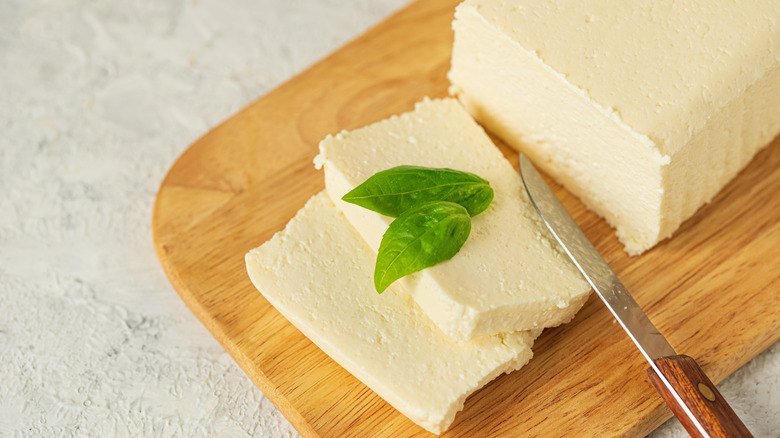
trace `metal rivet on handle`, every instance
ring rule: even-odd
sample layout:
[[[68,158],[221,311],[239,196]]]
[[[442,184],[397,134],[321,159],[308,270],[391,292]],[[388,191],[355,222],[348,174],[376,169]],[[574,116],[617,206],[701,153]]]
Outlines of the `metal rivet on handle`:
[[[717,399],[713,391],[709,386],[702,382],[699,382],[697,386],[700,393],[708,400],[713,402]]]

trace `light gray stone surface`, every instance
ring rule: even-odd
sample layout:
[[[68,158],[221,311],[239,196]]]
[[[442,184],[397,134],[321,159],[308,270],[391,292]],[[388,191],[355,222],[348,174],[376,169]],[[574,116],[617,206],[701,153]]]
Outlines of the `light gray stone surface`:
[[[151,244],[150,219],[155,193],[166,171],[185,148],[207,130],[399,8],[406,0],[245,0],[93,1],[73,0],[0,0],[0,381],[0,437],[109,436],[297,436],[294,430],[183,305],[160,269]],[[778,436],[780,411],[780,356],[775,345],[719,386],[758,436]],[[671,421],[656,432],[653,437],[684,437],[680,426]]]

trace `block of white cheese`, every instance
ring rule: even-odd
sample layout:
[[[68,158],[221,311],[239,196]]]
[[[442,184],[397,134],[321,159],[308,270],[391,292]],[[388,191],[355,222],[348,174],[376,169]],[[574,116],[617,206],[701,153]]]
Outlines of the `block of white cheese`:
[[[455,341],[435,327],[408,295],[391,286],[381,295],[375,292],[372,277],[375,255],[324,192],[312,198],[284,229],[267,242],[246,255],[247,270],[254,285],[276,309],[329,356],[411,420],[433,433],[440,433],[450,425],[468,395],[501,374],[520,368],[532,357],[531,346],[538,332],[525,332],[483,337],[474,341]]]
[[[457,101],[451,98],[436,101],[426,100],[418,104],[415,110],[356,130],[328,137],[321,142],[317,163],[324,166],[327,193],[373,249],[377,251],[383,235],[392,219],[341,200],[342,196],[377,172],[399,165],[414,165],[430,167],[444,167],[475,173],[489,182],[494,191],[494,199],[487,210],[472,218],[472,230],[463,247],[452,259],[403,278],[398,281],[432,320],[447,334],[457,339],[470,339],[482,335],[555,326],[569,321],[588,297],[590,288],[567,258],[552,241],[527,197],[518,174],[486,135]]]
[[[457,7],[454,24],[455,37],[450,74],[451,90],[484,126],[524,153],[614,226],[629,255],[641,253],[667,237],[733,177],[780,132],[780,1],[682,0],[671,2],[644,0],[609,2],[598,0],[468,0]]]

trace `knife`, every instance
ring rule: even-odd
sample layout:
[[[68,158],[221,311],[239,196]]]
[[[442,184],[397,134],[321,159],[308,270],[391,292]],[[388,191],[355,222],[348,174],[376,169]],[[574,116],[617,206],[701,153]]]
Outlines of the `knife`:
[[[545,224],[573,262],[650,364],[647,373],[651,383],[692,437],[752,437],[748,430],[695,360],[688,356],[678,354],[652,323],[544,181],[529,160],[521,153],[519,157],[519,166],[522,180],[531,202]]]

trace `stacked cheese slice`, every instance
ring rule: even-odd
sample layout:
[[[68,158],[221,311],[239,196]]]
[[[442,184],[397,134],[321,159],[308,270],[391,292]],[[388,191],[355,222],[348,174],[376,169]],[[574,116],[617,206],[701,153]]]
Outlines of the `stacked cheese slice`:
[[[380,295],[374,290],[372,272],[376,256],[324,192],[312,198],[288,225],[265,244],[247,254],[246,261],[250,279],[275,308],[329,356],[414,422],[434,433],[440,433],[450,425],[468,395],[502,373],[520,368],[532,357],[531,346],[539,331],[529,331],[482,337],[473,341],[456,341],[440,332],[403,290],[392,286]]]
[[[467,0],[456,8],[455,35],[451,72],[452,90],[479,122],[527,155],[613,225],[628,254],[639,254],[667,237],[743,168],[760,149],[780,132],[780,0],[682,0],[671,2],[644,0],[609,2],[598,0],[513,0]]]
[[[325,352],[411,420],[430,431],[438,434],[449,426],[468,395],[502,373],[519,368],[530,359],[532,342],[542,329],[569,321],[588,297],[589,287],[549,238],[521,187],[519,176],[456,100],[448,99],[418,103],[414,111],[351,132],[324,139],[317,162],[325,167],[327,193],[314,196],[283,231],[245,257],[250,278],[271,304]],[[391,219],[341,201],[341,196],[376,172],[401,164],[451,168],[473,172],[488,180],[496,193],[490,208],[473,219],[471,235],[459,253],[450,260],[398,281],[381,295],[375,291],[372,278],[378,244]]]
[[[341,197],[375,173],[396,166],[406,164],[437,168],[445,167],[474,173],[489,181],[494,191],[494,199],[487,210],[473,218],[471,235],[459,253],[449,261],[400,279],[401,284],[439,328],[454,339],[468,340],[482,335],[555,326],[570,320],[588,296],[589,287],[563,253],[548,239],[546,231],[524,190],[519,175],[483,131],[454,99],[420,102],[414,112],[391,118],[363,129],[327,138],[321,142],[318,162],[324,166],[327,192],[373,250],[377,251],[382,237],[392,219],[343,201]]]

